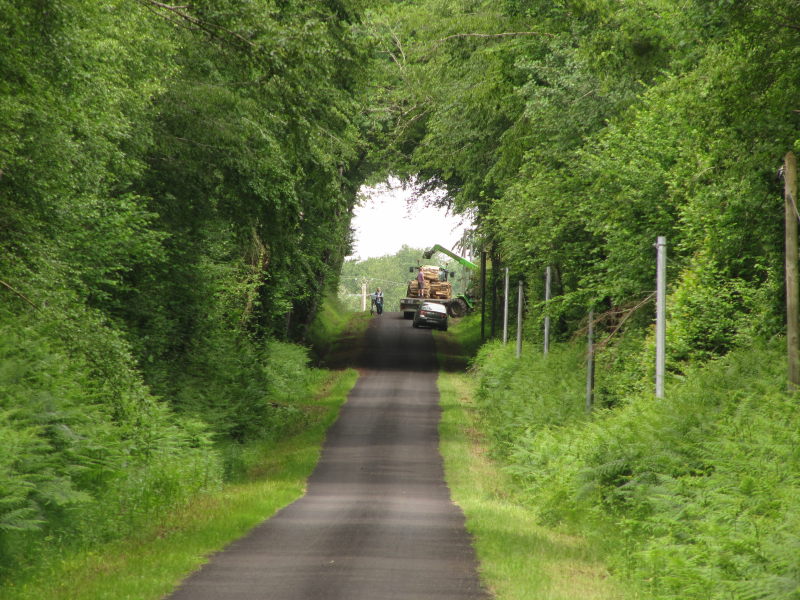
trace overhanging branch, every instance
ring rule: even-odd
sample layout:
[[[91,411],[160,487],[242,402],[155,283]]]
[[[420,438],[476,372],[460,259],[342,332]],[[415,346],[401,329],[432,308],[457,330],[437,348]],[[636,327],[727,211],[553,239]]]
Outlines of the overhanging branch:
[[[226,41],[226,37],[234,39],[254,49],[259,47],[238,33],[215,23],[196,17],[188,12],[189,5],[172,5],[153,0],[134,0],[140,4],[150,9],[160,17],[174,24],[186,26],[190,29],[199,30],[220,41]]]
[[[522,32],[504,32],[491,34],[481,33],[462,33],[450,35],[437,40],[437,44],[451,39],[468,37],[491,38],[503,37],[520,36],[532,35],[533,36],[540,36],[554,38],[554,34],[544,32],[528,31]]]

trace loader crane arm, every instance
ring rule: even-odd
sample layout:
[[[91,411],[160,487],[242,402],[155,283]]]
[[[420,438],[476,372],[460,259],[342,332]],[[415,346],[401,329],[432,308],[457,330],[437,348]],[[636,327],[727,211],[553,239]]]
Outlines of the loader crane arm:
[[[435,252],[440,252],[450,257],[462,265],[469,268],[477,270],[479,267],[470,261],[464,258],[459,256],[451,251],[438,244],[427,250],[423,254],[423,258],[430,259]]]

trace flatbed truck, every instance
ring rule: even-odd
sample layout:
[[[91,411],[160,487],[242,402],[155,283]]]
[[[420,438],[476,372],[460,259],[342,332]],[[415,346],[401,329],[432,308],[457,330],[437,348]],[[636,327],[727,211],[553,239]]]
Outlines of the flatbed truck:
[[[446,298],[422,298],[414,296],[411,292],[413,282],[409,282],[407,297],[400,299],[400,309],[406,319],[410,319],[423,302],[437,303],[445,306],[449,315],[453,317],[461,317],[473,308],[473,302],[466,294],[459,294],[453,298],[449,290]],[[478,269],[479,267],[470,261],[459,256],[438,244],[423,252],[423,258],[430,259],[436,251],[440,252],[452,258],[462,265],[471,269]],[[439,267],[439,281],[446,281],[455,274],[442,267]],[[424,267],[410,267],[408,271],[413,272]]]

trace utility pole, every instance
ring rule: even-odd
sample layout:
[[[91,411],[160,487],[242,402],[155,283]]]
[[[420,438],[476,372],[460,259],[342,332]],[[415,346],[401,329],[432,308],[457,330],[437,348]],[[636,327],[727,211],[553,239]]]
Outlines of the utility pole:
[[[361,311],[364,312],[366,311],[367,283],[366,280],[363,280],[361,287]]]
[[[503,345],[507,344],[508,338],[509,291],[509,268],[505,267],[504,290],[504,301],[503,324]]]
[[[797,390],[800,385],[800,359],[798,343],[798,234],[797,189],[797,161],[794,153],[790,151],[784,156],[784,168],[783,173],[785,188],[785,271],[787,326],[788,388],[792,391]]]
[[[666,318],[666,240],[665,236],[659,236],[656,243],[657,253],[657,278],[656,301],[656,360],[655,393],[656,398],[664,398],[665,358]]]
[[[518,285],[518,296],[517,319],[516,351],[516,358],[519,359],[521,355],[523,322],[522,324],[523,308],[523,283],[520,278]]]
[[[546,312],[544,320],[544,344],[543,349],[545,356],[549,351],[549,344],[550,328],[549,303],[551,296],[552,271],[550,266],[546,266],[545,294],[545,310]]]
[[[480,290],[481,298],[481,341],[485,340],[485,323],[486,301],[486,251],[481,251],[481,262],[480,266],[481,270]]]

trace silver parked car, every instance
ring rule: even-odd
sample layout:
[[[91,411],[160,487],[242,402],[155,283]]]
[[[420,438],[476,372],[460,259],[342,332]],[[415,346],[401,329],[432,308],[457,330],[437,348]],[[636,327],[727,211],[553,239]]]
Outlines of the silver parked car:
[[[414,315],[412,323],[413,327],[427,326],[437,328],[446,332],[448,325],[448,321],[447,308],[441,304],[430,302],[423,302]]]

